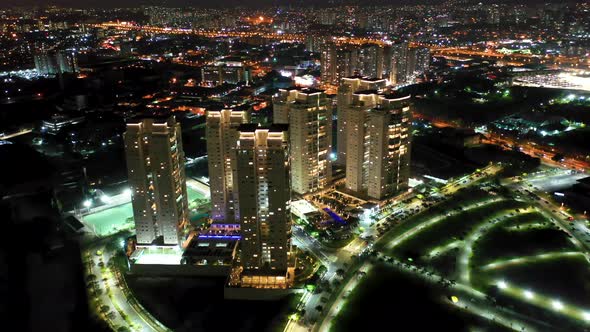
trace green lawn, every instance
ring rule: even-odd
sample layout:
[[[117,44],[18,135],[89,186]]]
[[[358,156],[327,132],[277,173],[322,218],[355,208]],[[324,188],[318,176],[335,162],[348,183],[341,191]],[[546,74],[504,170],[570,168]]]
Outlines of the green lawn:
[[[506,200],[491,203],[483,206],[468,210],[453,216],[444,219],[403,242],[394,248],[392,254],[398,257],[414,256],[419,257],[427,254],[434,248],[445,244],[451,241],[463,241],[465,237],[476,227],[487,222],[492,218],[501,217],[509,213],[514,212],[514,209],[526,207],[528,204],[523,202]]]
[[[545,224],[552,224],[542,213],[538,212],[533,212],[531,213],[521,214],[502,223],[502,226],[506,228],[517,227],[524,227],[528,225]]]
[[[442,300],[448,295],[445,291],[424,283],[417,279],[401,273],[384,264],[379,264],[373,267],[370,271],[350,294],[337,316],[333,320],[330,331],[335,332],[360,331],[434,331],[433,326],[438,326],[438,330],[445,331],[491,330],[496,331],[508,331],[501,327],[487,321],[483,321],[478,317],[454,309]]]
[[[449,278],[456,279],[454,278],[456,271],[456,265],[459,248],[455,248],[449,250],[442,253],[436,257],[431,259],[429,265],[434,269],[444,276],[451,277]]]
[[[128,229],[133,227],[133,220],[127,221],[128,219],[133,217],[133,212],[131,203],[120,205],[95,213],[87,215],[82,218],[83,222],[93,228],[99,236],[106,236],[117,232],[121,230]],[[204,198],[204,194],[187,186],[188,201]]]
[[[471,265],[474,269],[499,259],[507,259],[540,254],[550,252],[577,251],[577,249],[564,232],[554,229],[533,229],[525,231],[517,231],[511,230],[501,227],[496,227],[479,240],[474,245],[474,253],[471,261]]]
[[[563,257],[518,265],[511,265],[504,268],[492,270],[479,277],[482,279],[486,279],[488,284],[496,280],[504,280],[521,288],[528,289],[534,292],[557,299],[568,304],[581,306],[590,311],[590,265],[583,256]]]

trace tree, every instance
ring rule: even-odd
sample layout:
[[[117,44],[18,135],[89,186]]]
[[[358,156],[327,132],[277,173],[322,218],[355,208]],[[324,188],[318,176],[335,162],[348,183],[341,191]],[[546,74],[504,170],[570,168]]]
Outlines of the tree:
[[[341,268],[340,268],[336,270],[336,274],[340,277],[342,277],[340,278],[344,277],[345,273],[345,270]]]
[[[110,311],[110,307],[107,305],[103,305],[100,307],[100,311],[103,313],[106,313]]]
[[[315,310],[321,313],[323,310],[324,309],[323,306],[319,305],[318,304],[315,308]]]

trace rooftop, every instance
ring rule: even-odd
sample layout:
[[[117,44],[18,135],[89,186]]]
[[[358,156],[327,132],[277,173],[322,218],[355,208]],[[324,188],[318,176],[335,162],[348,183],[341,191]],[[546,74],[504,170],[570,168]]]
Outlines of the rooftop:
[[[253,132],[257,130],[268,130],[271,132],[279,132],[288,131],[289,126],[286,124],[273,124],[269,126],[260,126],[257,124],[242,124],[238,127],[238,131],[243,132]]]
[[[353,94],[362,95],[367,95],[374,94],[378,94],[378,91],[373,89],[369,89],[371,90],[363,90],[357,91]]]
[[[298,91],[302,93],[308,94],[321,93],[325,92],[325,90],[307,87],[299,87],[293,86],[291,87],[290,87],[282,89],[280,90],[289,91],[294,91],[294,90]]]
[[[239,239],[240,235],[200,235],[192,240],[184,252],[183,256],[200,259],[225,257],[230,259],[233,255]]]

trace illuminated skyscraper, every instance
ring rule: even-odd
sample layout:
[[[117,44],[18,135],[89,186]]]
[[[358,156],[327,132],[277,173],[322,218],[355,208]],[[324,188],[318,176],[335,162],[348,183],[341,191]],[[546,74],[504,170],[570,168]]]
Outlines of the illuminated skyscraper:
[[[369,111],[368,121],[369,141],[369,154],[367,195],[372,198],[379,199],[387,198],[407,190],[410,173],[411,118],[409,100],[410,96],[398,96],[387,95],[380,96],[378,106]]]
[[[381,200],[390,197],[407,189],[410,169],[410,159],[411,129],[409,96],[380,95],[375,91],[360,91],[352,94],[352,101],[346,113],[347,129],[346,158],[346,189],[358,196]]]
[[[273,125],[269,127],[259,127],[254,124],[245,124],[238,127],[239,137],[236,149],[237,182],[238,186],[237,195],[239,202],[239,218],[242,237],[240,263],[245,273],[242,279],[242,285],[266,285],[272,288],[285,287],[288,266],[290,246],[290,215],[289,208],[290,200],[289,177],[288,125]],[[259,279],[262,274],[264,279]]]
[[[273,115],[275,124],[289,124],[290,157],[291,161],[291,188],[295,193],[304,194],[322,189],[329,185],[331,180],[331,163],[330,156],[332,149],[332,110],[331,101],[322,90],[294,88],[280,89],[278,95],[273,98]]]
[[[128,171],[129,183],[132,193],[132,204],[138,245],[162,244],[167,245],[179,245],[182,240],[181,232],[188,221],[188,206],[185,173],[184,168],[184,154],[182,145],[180,124],[176,122],[174,117],[156,118],[137,119],[128,123],[124,138]]]
[[[384,79],[369,78],[358,76],[343,78],[338,89],[337,104],[337,163],[343,166],[346,162],[347,123],[348,112],[357,112],[375,106],[374,103],[367,103],[367,99],[356,100],[353,96],[355,92],[364,91],[371,91],[375,93],[382,91],[387,85],[387,81]]]
[[[236,218],[235,213],[237,209],[237,201],[235,196],[234,183],[234,179],[236,167],[233,156],[239,136],[237,129],[241,124],[248,123],[249,119],[249,115],[246,111],[227,109],[221,110],[211,110],[207,112],[206,130],[208,162],[212,208],[211,216],[214,222],[234,223]]]

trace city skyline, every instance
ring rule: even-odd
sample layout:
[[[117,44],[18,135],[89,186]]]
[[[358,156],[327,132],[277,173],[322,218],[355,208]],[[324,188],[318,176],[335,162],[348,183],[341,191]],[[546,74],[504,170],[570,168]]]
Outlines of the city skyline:
[[[587,331],[590,327],[590,217],[590,75],[590,2],[350,0],[223,0],[216,2],[169,0],[49,0],[10,0],[0,3],[0,183],[3,244],[0,248],[0,307],[5,308],[5,325],[24,331],[87,332],[258,331],[312,332],[380,330],[421,331]]]
[[[216,7],[228,5],[234,5],[248,7],[286,6],[290,5],[301,6],[299,5],[314,6],[363,5],[398,5],[427,4],[438,3],[438,1],[432,0],[372,0],[368,1],[364,0],[327,0],[321,1],[301,0],[296,3],[292,3],[285,0],[252,0],[252,2],[247,2],[232,0],[223,0],[215,4],[207,3],[201,0],[189,0],[188,5],[198,7],[201,5],[204,7]],[[124,2],[85,0],[82,4],[80,1],[64,0],[51,0],[50,2],[39,0],[24,0],[18,1],[12,0],[8,0],[4,4],[5,7],[13,6],[52,5],[78,7],[129,7],[145,5],[160,6],[179,6],[186,5],[188,1],[174,0],[127,0]],[[494,3],[523,3],[532,4],[545,2],[540,0],[527,0],[523,1],[507,0],[498,0]],[[479,2],[474,0],[470,2]],[[570,1],[574,3],[578,1]]]

